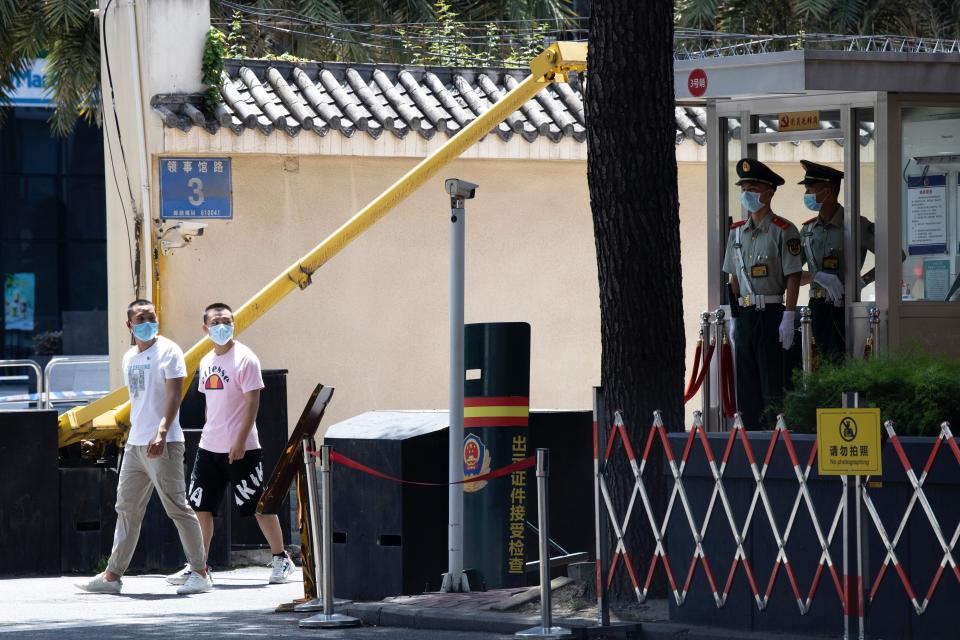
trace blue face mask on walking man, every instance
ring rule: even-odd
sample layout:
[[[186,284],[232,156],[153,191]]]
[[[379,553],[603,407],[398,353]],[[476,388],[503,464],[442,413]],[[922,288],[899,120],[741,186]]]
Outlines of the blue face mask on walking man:
[[[158,334],[158,322],[144,322],[142,323],[132,325],[131,332],[136,339],[142,342],[148,342],[154,339]]]
[[[226,345],[233,337],[234,332],[234,328],[232,324],[215,324],[208,327],[208,334],[214,343],[220,346]]]

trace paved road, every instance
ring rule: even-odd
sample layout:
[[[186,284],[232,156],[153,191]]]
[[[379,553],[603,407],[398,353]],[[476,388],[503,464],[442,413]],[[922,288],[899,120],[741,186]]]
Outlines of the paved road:
[[[0,640],[69,640],[198,638],[213,640],[253,637],[265,637],[275,640],[290,638],[325,638],[368,640],[503,640],[513,637],[493,634],[414,630],[381,627],[335,630],[300,630],[296,622],[306,614],[275,614],[272,609],[278,604],[303,595],[299,571],[292,576],[297,581],[282,585],[267,585],[268,568],[246,568],[215,573],[216,589],[211,593],[179,597],[160,575],[131,576],[124,579],[124,589],[121,595],[86,594],[73,587],[78,577],[2,579],[0,587]]]

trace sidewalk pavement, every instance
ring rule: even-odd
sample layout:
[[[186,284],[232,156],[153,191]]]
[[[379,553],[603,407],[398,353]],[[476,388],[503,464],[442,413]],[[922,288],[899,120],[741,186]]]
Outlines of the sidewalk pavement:
[[[298,569],[287,584],[267,585],[268,567],[252,567],[216,572],[214,592],[179,597],[161,574],[124,577],[124,589],[121,595],[87,594],[73,586],[85,576],[42,577],[0,579],[0,640],[54,640],[65,637],[75,640],[97,640],[101,638],[156,638],[178,636],[221,639],[250,637],[297,638],[374,638],[436,640],[491,638],[493,633],[508,637],[511,633],[540,624],[536,590],[509,589],[463,594],[428,593],[423,595],[388,598],[380,602],[337,602],[337,612],[351,615],[376,628],[344,629],[335,633],[297,628],[298,620],[311,614],[275,614],[275,606],[303,596],[302,576]],[[673,623],[666,619],[666,608],[663,602],[639,609],[640,627],[635,624],[599,634],[589,608],[571,616],[555,615],[553,624],[574,628],[576,637],[627,637],[651,640],[766,640],[770,634],[752,634]],[[563,592],[554,594],[560,609],[571,610]],[[798,636],[776,636],[782,640],[813,640]],[[563,586],[571,587],[570,579],[562,578]]]

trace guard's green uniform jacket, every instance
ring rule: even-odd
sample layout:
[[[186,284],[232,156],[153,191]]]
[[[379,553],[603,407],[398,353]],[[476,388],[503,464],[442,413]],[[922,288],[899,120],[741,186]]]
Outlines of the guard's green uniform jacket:
[[[734,345],[736,366],[737,403],[746,429],[773,428],[775,415],[782,401],[785,376],[784,351],[779,340],[779,328],[784,309],[783,300],[788,276],[802,271],[803,263],[800,235],[795,225],[771,212],[755,225],[752,218],[731,225],[722,270],[738,278],[742,308],[736,322]],[[737,250],[738,233],[743,262],[742,270]]]
[[[822,221],[819,215],[803,223],[801,235],[804,250],[803,257],[809,271],[814,274],[822,271],[837,276],[841,282],[845,282],[844,243],[844,209],[840,204],[827,223]],[[841,359],[845,352],[845,318],[843,305],[826,300],[826,292],[818,283],[810,283],[810,305],[812,316],[812,328],[818,356],[827,359]],[[862,268],[867,251],[875,251],[875,224],[860,216],[859,221],[860,255],[857,269]]]

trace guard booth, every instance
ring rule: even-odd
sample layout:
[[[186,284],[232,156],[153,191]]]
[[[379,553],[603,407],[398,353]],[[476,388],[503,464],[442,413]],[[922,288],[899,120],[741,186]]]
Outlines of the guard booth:
[[[877,348],[882,350],[915,344],[960,357],[960,297],[957,290],[960,255],[960,50],[929,52],[933,42],[834,37],[831,41],[805,42],[806,50],[754,53],[750,46],[703,49],[675,62],[675,93],[678,106],[704,107],[707,140],[709,308],[729,311],[722,262],[730,223],[747,217],[740,207],[735,165],[743,157],[761,160],[787,180],[773,198],[773,211],[800,226],[815,214],[804,207],[801,158],[842,169],[845,174],[840,200],[845,209],[843,255],[858,256],[864,248],[858,216],[875,222],[875,253],[867,253],[861,273],[876,266],[876,281],[860,290],[857,260],[845,260],[845,318],[848,353],[861,358],[870,329],[870,310],[878,309],[880,322]],[[705,386],[708,429],[722,429],[716,371],[712,372],[712,389]],[[808,286],[801,287],[798,306],[804,306],[809,298]]]

